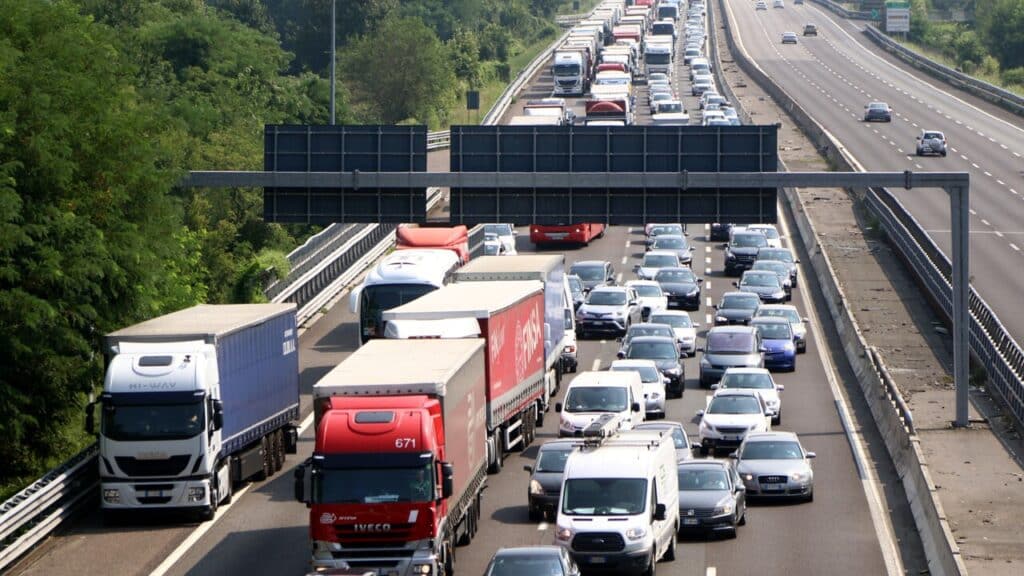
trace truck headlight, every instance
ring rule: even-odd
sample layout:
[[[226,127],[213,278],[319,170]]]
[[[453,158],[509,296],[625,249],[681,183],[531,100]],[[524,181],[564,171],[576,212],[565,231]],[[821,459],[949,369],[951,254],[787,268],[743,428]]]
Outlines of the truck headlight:
[[[201,502],[205,500],[206,490],[202,485],[198,487],[189,487],[187,495],[187,502]]]
[[[647,532],[646,528],[642,527],[635,527],[630,529],[626,530],[625,534],[628,539],[633,540],[638,540],[643,538],[646,536]]]
[[[544,493],[543,487],[540,482],[535,479],[531,479],[529,486],[529,493],[535,495],[539,495]]]
[[[412,567],[412,573],[420,575],[429,575],[433,572],[431,564],[414,564]]]
[[[113,504],[119,504],[121,500],[120,495],[119,489],[114,488],[112,489],[103,489],[103,500],[108,503]]]
[[[555,534],[557,540],[564,541],[568,541],[572,538],[573,534],[573,529],[566,527],[558,527]]]

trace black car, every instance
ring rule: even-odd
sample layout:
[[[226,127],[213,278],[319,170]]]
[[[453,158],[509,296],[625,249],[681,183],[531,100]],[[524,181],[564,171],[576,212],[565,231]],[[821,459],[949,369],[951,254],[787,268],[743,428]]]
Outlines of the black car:
[[[632,338],[619,357],[624,359],[649,360],[655,361],[661,374],[670,380],[666,388],[666,396],[683,397],[685,378],[684,365],[680,360],[681,353],[674,337],[664,336],[640,336]]]
[[[792,287],[797,287],[798,275],[798,270],[797,265],[800,261],[795,258],[791,250],[787,248],[766,248],[759,249],[756,256],[756,260],[765,260],[780,261],[789,265],[789,273]]]
[[[756,293],[733,291],[724,293],[721,302],[715,306],[714,325],[748,325],[761,303],[761,299]]]
[[[865,106],[864,116],[863,118],[865,122],[875,121],[892,122],[892,109],[886,102],[871,102]]]
[[[582,282],[585,293],[597,286],[608,285],[614,285],[616,281],[614,269],[609,261],[601,261],[593,260],[576,262],[570,267],[569,274],[578,276]]]
[[[669,309],[676,308],[692,311],[699,310],[701,299],[701,284],[704,280],[697,277],[691,268],[685,267],[661,268],[655,275],[654,279],[661,287],[666,296]]]
[[[574,310],[578,309],[585,299],[585,292],[582,280],[577,275],[567,274],[567,279],[573,303]]]
[[[735,276],[750,268],[757,256],[759,249],[768,247],[768,241],[763,233],[741,231],[732,233],[730,242],[725,246],[725,261],[724,266],[726,275]]]
[[[540,521],[548,514],[554,516],[559,499],[565,465],[570,453],[578,443],[574,440],[552,440],[541,445],[538,452],[535,466],[524,465],[524,470],[531,473],[528,491],[528,508],[529,519],[534,522]]]
[[[580,575],[580,570],[566,548],[561,546],[532,546],[528,547],[502,548],[495,553],[484,572],[484,576],[521,576],[525,575],[576,576]]]
[[[711,241],[720,241],[729,239],[731,229],[733,225],[730,223],[711,223],[709,237]]]
[[[707,533],[723,532],[729,537],[735,537],[737,526],[746,525],[746,490],[732,463],[718,460],[702,459],[682,462],[678,463],[678,482],[680,521],[680,533]]]

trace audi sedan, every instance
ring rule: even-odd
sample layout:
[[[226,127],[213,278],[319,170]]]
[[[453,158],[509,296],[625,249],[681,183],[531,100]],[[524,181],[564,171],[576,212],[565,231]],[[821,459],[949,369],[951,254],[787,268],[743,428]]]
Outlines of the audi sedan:
[[[806,451],[801,444],[796,433],[773,431],[748,434],[738,450],[729,456],[735,458],[737,471],[746,487],[748,497],[783,498],[790,498],[813,501],[814,478],[810,461],[816,457],[815,453]]]
[[[865,106],[864,116],[863,118],[865,122],[875,121],[892,122],[892,109],[887,103],[881,102],[871,102]]]
[[[521,576],[525,574],[559,576],[578,576],[580,572],[579,568],[565,547],[559,546],[530,546],[528,547],[502,548],[496,552],[484,572],[484,576]]]
[[[798,39],[797,34],[794,32],[784,32],[781,37],[781,44],[798,44]]]

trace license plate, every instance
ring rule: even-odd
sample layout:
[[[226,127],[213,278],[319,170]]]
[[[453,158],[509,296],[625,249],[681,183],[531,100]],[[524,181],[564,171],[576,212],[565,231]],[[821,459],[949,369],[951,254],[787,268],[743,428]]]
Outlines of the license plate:
[[[683,518],[683,524],[686,525],[697,525],[699,521],[697,518]]]
[[[606,563],[606,557],[600,556],[589,557],[589,562],[593,564],[602,564]]]
[[[784,489],[784,484],[762,484],[761,486],[762,490],[769,491],[779,491]]]
[[[552,234],[547,234],[547,238],[554,239],[558,240],[563,239],[567,237],[567,233],[550,233]]]
[[[736,435],[727,435],[723,436],[723,441],[733,442],[740,441],[740,436]]]
[[[142,490],[142,497],[147,498],[152,498],[163,497],[163,490]]]

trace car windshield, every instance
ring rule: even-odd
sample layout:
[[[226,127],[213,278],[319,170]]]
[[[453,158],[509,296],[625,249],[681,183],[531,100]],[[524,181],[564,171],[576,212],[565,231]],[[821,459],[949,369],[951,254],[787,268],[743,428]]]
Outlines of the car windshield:
[[[663,294],[661,288],[656,285],[650,285],[642,284],[640,285],[634,285],[633,287],[640,297],[661,297]]]
[[[803,322],[795,309],[760,309],[757,314],[758,317],[779,317],[787,319],[791,323],[798,323]]]
[[[630,344],[627,357],[631,359],[673,359],[678,358],[679,354],[675,347],[674,343],[669,341],[659,342],[642,341],[638,342],[635,341]]]
[[[727,371],[723,376],[720,382],[720,388],[762,389],[772,390],[775,386],[769,373],[737,373]]]
[[[570,289],[574,295],[582,292],[583,286],[581,280],[577,277],[568,277],[568,282]]]
[[[701,470],[681,468],[678,473],[678,485],[680,491],[719,491],[728,489],[728,479],[724,470],[720,469],[711,469]]]
[[[565,410],[572,413],[589,412],[624,412],[627,408],[627,391],[625,387],[603,386],[587,386],[585,387],[570,387],[565,400]]]
[[[650,316],[649,321],[653,323],[666,324],[674,328],[689,328],[693,327],[692,321],[688,315],[682,314],[672,314],[658,315],[657,314]]]
[[[559,576],[565,573],[561,561],[556,554],[548,554],[532,556],[525,556],[520,554],[504,556],[500,553],[492,560],[485,576],[520,576],[524,574],[553,575]]]
[[[626,296],[624,292],[618,291],[599,291],[595,292],[591,292],[587,301],[588,304],[602,306],[620,306],[626,304]]]
[[[639,336],[659,336],[672,337],[673,335],[670,327],[650,324],[638,324],[630,327],[627,335],[627,339],[632,339]]]
[[[752,335],[746,332],[715,332],[713,330],[708,334],[707,345],[707,349],[709,353],[727,354],[731,353],[736,354],[748,354],[753,353],[754,343]]]
[[[535,470],[535,472],[548,473],[563,473],[566,462],[572,450],[569,448],[545,449],[542,447],[540,451]]]
[[[678,266],[679,262],[676,255],[648,254],[644,256],[643,265],[646,267],[654,267],[656,268],[661,267]]]
[[[772,227],[759,227],[753,228],[767,237],[765,238],[774,239],[779,239],[780,236],[776,229]]]
[[[719,308],[722,309],[747,309],[752,310],[757,308],[760,304],[759,298],[755,295],[748,296],[744,295],[725,295]]]
[[[662,376],[655,366],[614,366],[610,370],[619,372],[634,371],[639,373],[643,383],[660,383],[662,380]]]
[[[659,92],[655,93],[652,97],[652,101],[670,100],[674,97],[670,92],[664,91],[666,92]]]
[[[740,455],[740,459],[757,460],[792,459],[803,459],[803,453],[799,444],[794,441],[758,441],[756,442],[749,442],[744,445]]]
[[[685,269],[672,269],[670,270],[662,270],[657,273],[654,278],[657,282],[680,283],[695,283],[695,275],[691,270]]]
[[[725,395],[723,396],[715,396],[708,407],[707,413],[714,414],[759,414],[762,412],[761,407],[757,399],[751,396],[739,396]]]
[[[686,242],[683,238],[679,237],[666,236],[657,238],[653,246],[654,249],[668,249],[675,250],[684,249],[688,246]]]
[[[639,514],[645,511],[647,499],[647,480],[638,478],[582,478],[566,480],[562,490],[562,513],[569,515],[606,516]]]
[[[744,247],[762,247],[767,246],[767,238],[763,235],[759,233],[753,233],[749,234],[735,234],[733,241],[733,246]]]
[[[657,113],[661,114],[670,113],[679,113],[683,112],[683,106],[679,103],[660,103],[657,109]]]
[[[605,270],[603,266],[596,265],[592,266],[575,266],[571,268],[570,273],[577,276],[583,280],[588,280],[595,281],[604,280],[604,276]]]
[[[507,236],[513,234],[509,226],[505,224],[487,224],[483,226],[485,235],[489,234],[493,234],[497,236],[501,236],[503,235]]]
[[[762,339],[769,340],[788,340],[792,338],[792,333],[790,323],[764,323],[755,325],[761,335]]]
[[[771,249],[763,249],[758,251],[758,260],[774,260],[792,264],[794,261],[792,254],[788,249],[780,248],[775,248]]]
[[[779,283],[778,276],[773,272],[768,273],[752,274],[744,274],[741,283],[742,286],[768,287],[778,287]]]
[[[659,225],[651,228],[650,236],[654,237],[670,235],[682,236],[683,232],[681,225]]]

